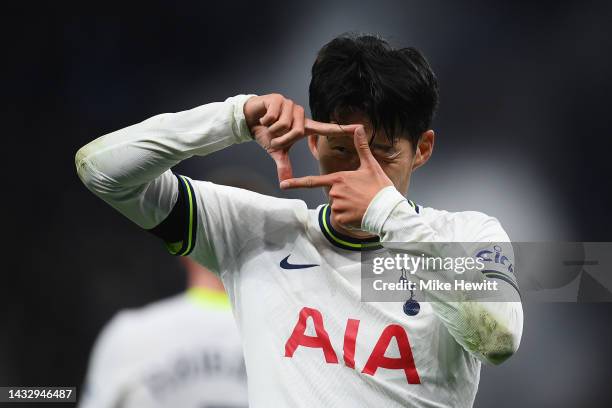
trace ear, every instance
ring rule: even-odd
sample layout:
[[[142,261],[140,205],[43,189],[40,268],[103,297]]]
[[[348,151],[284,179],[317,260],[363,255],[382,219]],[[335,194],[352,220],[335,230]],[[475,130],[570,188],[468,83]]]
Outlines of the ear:
[[[433,130],[428,130],[423,132],[418,142],[416,149],[415,155],[412,166],[413,171],[427,162],[431,155],[433,151],[435,135]]]
[[[319,136],[315,134],[316,135],[309,135],[308,138],[308,145],[310,150],[312,154],[318,162],[319,158],[318,143]]]

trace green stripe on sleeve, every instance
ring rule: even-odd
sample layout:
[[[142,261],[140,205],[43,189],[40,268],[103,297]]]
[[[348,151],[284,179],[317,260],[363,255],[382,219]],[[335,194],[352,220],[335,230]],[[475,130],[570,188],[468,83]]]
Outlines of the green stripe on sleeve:
[[[190,184],[184,176],[180,175],[180,179],[183,181],[188,198],[187,202],[188,208],[188,223],[185,249],[180,254],[182,257],[190,253],[193,247],[193,235],[195,212],[195,196]]]

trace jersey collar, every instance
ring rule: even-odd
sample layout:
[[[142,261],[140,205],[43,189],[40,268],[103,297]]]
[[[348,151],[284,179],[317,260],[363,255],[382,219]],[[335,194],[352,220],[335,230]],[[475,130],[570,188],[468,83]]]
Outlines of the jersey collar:
[[[378,237],[360,239],[348,236],[337,231],[331,226],[330,217],[331,210],[329,204],[324,204],[319,210],[318,219],[320,228],[323,234],[328,241],[335,246],[343,249],[355,251],[365,251],[374,250],[382,248]]]
[[[222,291],[213,290],[197,286],[192,286],[187,291],[187,297],[196,304],[208,309],[212,309],[231,310],[231,305],[228,297],[226,293]]]

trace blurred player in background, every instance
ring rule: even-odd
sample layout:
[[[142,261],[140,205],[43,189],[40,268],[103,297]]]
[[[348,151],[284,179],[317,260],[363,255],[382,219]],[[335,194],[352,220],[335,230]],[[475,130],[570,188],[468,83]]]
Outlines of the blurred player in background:
[[[523,313],[513,271],[511,250],[496,251],[510,240],[497,219],[475,211],[453,213],[418,205],[406,198],[412,172],[427,162],[433,151],[434,133],[430,127],[438,100],[437,80],[424,56],[414,48],[395,49],[376,36],[340,36],[321,48],[313,65],[309,94],[312,120],[305,117],[304,108],[278,93],[263,95],[240,95],[182,112],[163,114],[98,138],[79,150],[75,158],[78,175],[90,190],[141,227],[163,239],[171,253],[190,257],[220,275],[227,289],[244,342],[250,407],[467,407],[473,404],[479,381],[481,362],[498,364],[509,358],[518,348],[522,333]],[[479,284],[489,279],[498,281],[507,297],[497,302],[422,302],[417,309],[415,302],[361,302],[361,251],[392,251],[394,242],[475,242],[486,260],[486,269],[464,278]],[[282,199],[173,174],[170,168],[193,155],[204,156],[234,144],[252,141],[259,143],[276,163],[281,188],[324,188],[330,201],[310,210],[302,200]],[[312,155],[318,162],[322,175],[294,179],[288,153],[292,144],[307,136]]]
[[[188,289],[185,293],[153,303],[140,309],[121,311],[109,322],[96,341],[91,357],[84,390],[79,406],[83,408],[151,408],[173,407],[196,408],[217,407],[238,408],[247,406],[247,387],[241,340],[232,315],[230,302],[218,277],[187,257],[181,259],[188,273]]]

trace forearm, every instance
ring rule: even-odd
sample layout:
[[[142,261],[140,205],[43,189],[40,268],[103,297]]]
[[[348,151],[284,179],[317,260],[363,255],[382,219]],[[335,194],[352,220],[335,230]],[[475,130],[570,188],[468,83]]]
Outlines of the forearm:
[[[447,293],[434,290],[423,290],[423,295],[431,304],[434,311],[458,343],[482,360],[497,364],[501,363],[517,350],[522,333],[523,316],[519,293],[506,282],[499,282],[501,289],[485,299],[482,292],[475,300],[468,295],[458,291]],[[457,259],[476,256],[473,247],[478,247],[477,243],[458,243],[442,242],[439,234],[418,214],[413,206],[394,188],[390,187],[380,192],[372,201],[362,221],[362,229],[379,235],[382,245],[392,251],[407,252],[417,251],[416,256]],[[436,279],[453,283],[458,277],[454,271],[437,271],[435,276],[416,270],[416,278]],[[486,277],[479,268],[465,272],[460,276],[461,280],[477,283],[484,281]],[[481,241],[489,245],[489,238],[485,235]]]
[[[253,95],[239,95],[220,102],[207,104],[187,111],[157,115],[142,122],[100,137],[84,146],[76,154],[75,161],[79,177],[89,189],[142,227],[150,229],[162,221],[172,208],[177,196],[177,182],[169,169],[181,161],[196,155],[203,156],[237,143],[251,140],[244,116],[243,108],[244,102]]]

